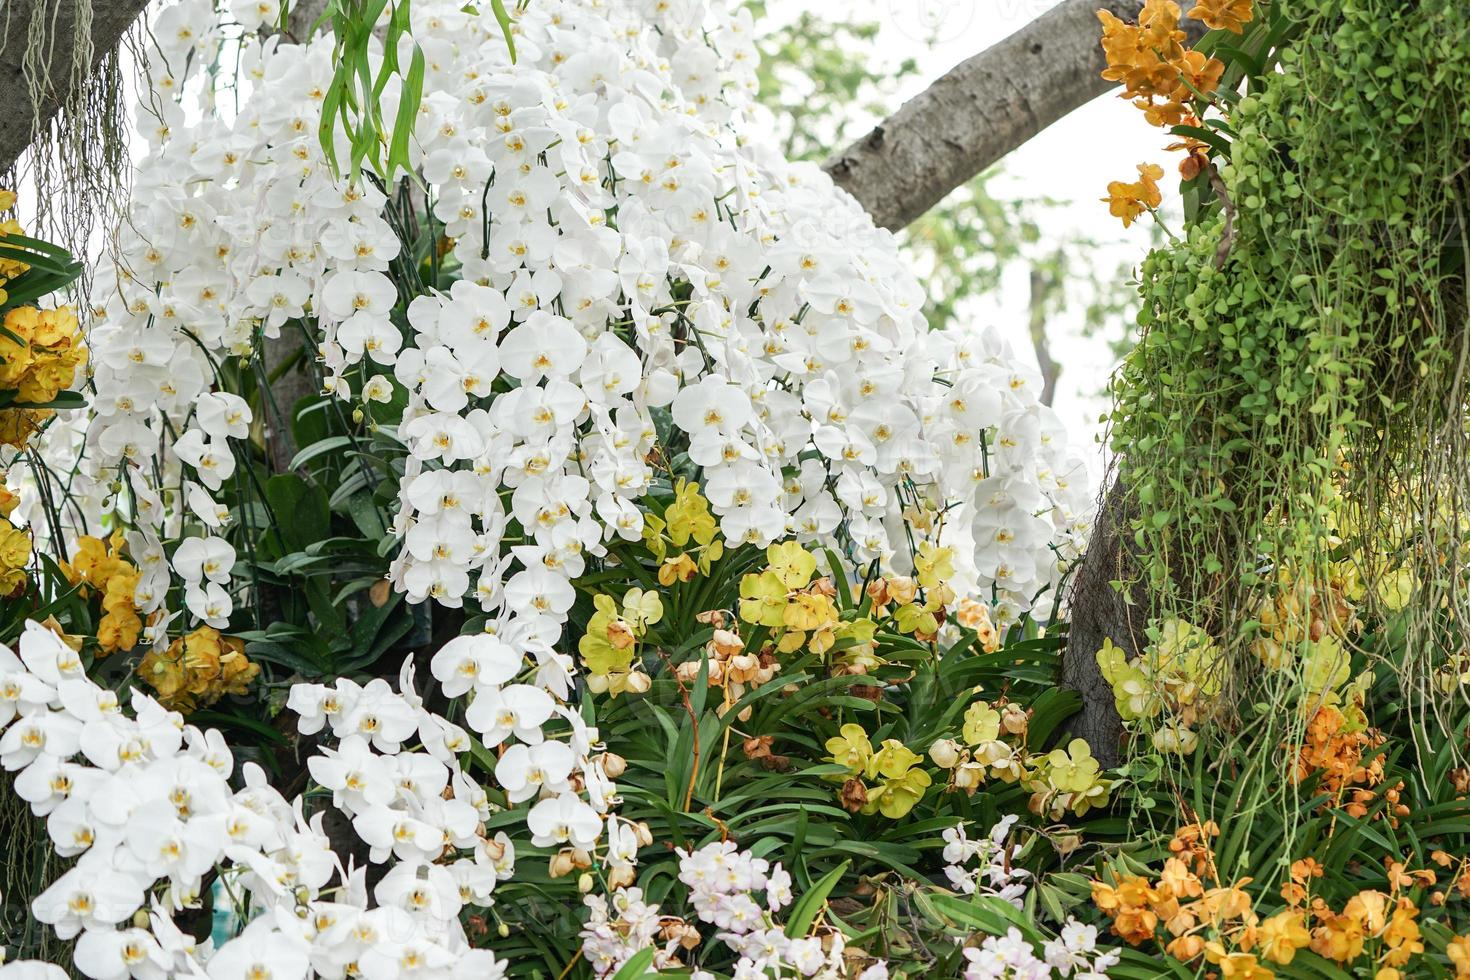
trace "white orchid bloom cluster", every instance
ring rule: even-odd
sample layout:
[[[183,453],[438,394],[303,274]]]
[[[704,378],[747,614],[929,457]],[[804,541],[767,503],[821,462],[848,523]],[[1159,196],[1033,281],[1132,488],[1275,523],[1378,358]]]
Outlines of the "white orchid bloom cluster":
[[[945,872],[952,888],[961,893],[971,895],[978,893],[999,897],[1020,909],[1031,878],[1029,871],[1012,863],[1021,851],[1021,845],[1009,843],[1011,832],[1019,818],[1012,813],[1001,818],[984,837],[977,839],[968,838],[963,821],[943,832]]]
[[[1104,980],[1107,969],[1121,961],[1121,953],[1097,947],[1098,929],[1069,917],[1058,937],[1044,942],[1041,957],[1017,927],[1010,928],[1004,936],[986,936],[978,946],[965,948],[965,980],[1053,980],[1072,976],[1076,980]],[[943,832],[945,873],[952,887],[961,894],[999,898],[1021,911],[1032,880],[1030,872],[1014,864],[1023,847],[1009,841],[1018,817],[1006,814],[982,838],[970,839],[962,822]]]
[[[202,731],[135,690],[127,715],[115,695],[87,678],[77,655],[56,633],[30,622],[19,643],[19,656],[0,646],[0,764],[14,775],[14,789],[42,819],[55,851],[76,863],[31,903],[32,914],[64,939],[76,937],[75,967],[96,980],[159,980],[177,975],[237,980],[359,976],[375,980],[499,977],[504,967],[488,950],[471,948],[459,916],[465,906],[489,907],[495,885],[513,872],[515,847],[503,833],[488,839],[482,823],[491,813],[483,790],[459,763],[471,746],[465,731],[423,708],[405,672],[401,693],[379,679],[361,687],[342,680],[330,690],[300,684],[290,695],[304,732],[330,727],[338,742],[306,759],[312,779],[330,791],[375,862],[390,864],[368,893],[365,869],[337,851],[323,827],[324,812],[307,818],[301,797],[287,801],[253,762],[242,765],[239,785],[230,782],[236,761],[218,731]],[[175,922],[179,913],[198,906],[206,876],[217,873],[247,925],[217,949],[197,942]],[[4,976],[49,976],[39,965],[9,968]]]
[[[987,936],[978,947],[966,948],[963,952],[966,962],[964,980],[1056,980],[1061,977],[1076,980],[1106,980],[1107,970],[1118,963],[1122,956],[1116,951],[1097,948],[1097,928],[1069,919],[1059,938],[1044,943],[1043,957],[1038,956],[1019,928],[1011,927],[1004,936]]]
[[[681,939],[686,933],[681,919],[662,915],[658,906],[645,903],[641,887],[626,887],[613,891],[609,896],[587,895],[583,900],[589,911],[588,921],[582,931],[582,955],[600,978],[612,975],[641,950],[651,947],[660,948],[655,958],[655,969],[670,967],[676,961]]]
[[[669,411],[729,541],[763,544],[788,536],[834,545],[855,562],[909,563],[901,527],[904,508],[960,506],[947,520],[957,539],[972,539],[974,584],[1012,618],[1057,580],[1059,562],[1074,556],[1086,503],[1083,470],[1029,371],[994,333],[931,334],[920,313],[923,292],[884,233],[815,166],[788,164],[758,133],[749,14],[702,0],[661,3],[546,0],[517,13],[515,65],[494,18],[449,0],[421,0],[412,6],[412,39],[426,54],[425,94],[411,143],[433,229],[446,235],[462,279],[445,293],[424,293],[400,240],[403,218],[376,184],[333,176],[318,140],[320,109],[332,73],[330,37],[300,46],[276,36],[229,40],[208,0],[179,0],[156,17],[153,90],[138,108],[150,149],[137,174],[114,268],[101,272],[89,341],[95,361],[93,416],[77,488],[127,517],[129,551],[142,570],[134,599],[154,644],[166,642],[165,594],[187,571],[166,558],[165,541],[183,534],[212,535],[227,512],[220,489],[236,473],[235,443],[258,421],[240,397],[214,389],[217,364],[313,316],[328,390],[344,400],[409,400],[397,435],[409,452],[394,529],[404,542],[391,581],[413,601],[475,602],[492,614],[554,643],[573,595],[568,583],[610,539],[639,537],[661,411]],[[222,623],[232,612],[232,555],[222,555],[209,576],[184,582],[189,620]],[[201,70],[228,44],[239,67],[233,116]],[[522,544],[505,536],[514,519]]]
[[[473,696],[464,717],[488,749],[504,748],[495,767],[496,779],[512,804],[535,800],[525,816],[535,845],[559,848],[564,856],[553,860],[553,867],[564,873],[574,867],[586,867],[603,831],[603,818],[617,800],[605,756],[596,755],[598,731],[587,726],[579,712],[569,705],[570,657],[554,652],[548,642],[525,629],[501,635],[479,634],[460,636],[446,643],[431,659],[430,669],[446,697]],[[553,719],[567,731],[565,738],[548,738],[544,729]],[[526,669],[522,650],[529,651],[536,665]],[[319,686],[312,686],[324,698],[335,694]],[[341,699],[333,698],[341,711]]]
[[[729,974],[735,980],[808,977],[832,980],[851,976],[844,954],[846,947],[841,933],[834,930],[827,936],[788,937],[778,916],[793,900],[791,875],[778,863],[772,864],[727,840],[680,852],[678,879],[689,888],[689,901],[698,919],[717,928],[714,938],[739,956]],[[584,933],[584,954],[600,975],[611,974],[637,950],[654,944],[655,936],[665,939],[655,963],[676,967],[679,947],[693,948],[701,942],[696,928],[679,917],[660,916],[657,906],[646,905],[637,889],[627,889],[614,896],[611,903],[593,895],[586,899],[594,914]],[[858,980],[887,980],[887,966],[880,960],[858,973]],[[712,978],[707,971],[694,970],[694,978]]]
[[[1070,917],[1057,938],[1047,941],[1043,948],[1044,958],[1059,977],[1071,977],[1075,980],[1106,980],[1107,970],[1121,961],[1121,953],[1115,948],[1098,947],[1099,932],[1096,926],[1084,924]]]
[[[726,840],[680,851],[678,879],[687,886],[694,919],[716,928],[712,939],[737,954],[730,975],[735,980],[811,977],[826,980],[855,976],[862,980],[887,980],[888,967],[880,960],[855,973],[845,958],[846,942],[839,931],[824,936],[787,937],[780,915],[793,901],[791,876],[779,863],[773,864]],[[677,970],[687,965],[681,957],[706,942],[695,924],[682,916],[667,913],[645,901],[641,889],[628,886],[607,896],[589,895],[584,900],[592,914],[582,932],[582,955],[599,976],[611,976],[643,949],[655,948],[654,969]],[[712,978],[713,974],[697,969],[691,973],[696,978]]]

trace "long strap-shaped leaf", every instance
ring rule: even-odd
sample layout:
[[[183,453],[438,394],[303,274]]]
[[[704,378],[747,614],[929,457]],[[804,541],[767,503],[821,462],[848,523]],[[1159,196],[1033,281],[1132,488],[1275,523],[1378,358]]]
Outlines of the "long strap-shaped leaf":
[[[828,898],[849,866],[851,860],[845,860],[815,883],[793,907],[785,929],[788,938],[799,938],[805,936]]]

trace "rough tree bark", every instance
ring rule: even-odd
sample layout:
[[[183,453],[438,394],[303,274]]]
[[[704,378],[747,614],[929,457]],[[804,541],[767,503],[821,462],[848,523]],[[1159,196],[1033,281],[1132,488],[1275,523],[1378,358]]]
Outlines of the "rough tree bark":
[[[72,60],[77,40],[78,0],[0,0],[0,173],[9,170],[40,129],[51,121],[69,96],[72,82]],[[93,0],[90,35],[92,68],[113,49],[147,4],[147,0]],[[45,59],[47,69],[35,105],[22,67],[33,17],[37,12],[47,20],[45,34],[49,47]]]
[[[288,7],[288,30],[291,38],[299,43],[305,43],[309,38],[311,27],[326,9],[327,0],[293,0]]]
[[[1151,608],[1148,592],[1139,584],[1130,527],[1134,511],[1122,479],[1115,478],[1101,502],[1086,553],[1068,591],[1071,619],[1062,665],[1064,686],[1077,691],[1083,698],[1083,709],[1069,721],[1068,730],[1087,741],[1093,753],[1105,767],[1118,763],[1123,728],[1110,684],[1104,678],[1094,656],[1107,638],[1131,657],[1137,655],[1146,643],[1143,632]],[[1127,593],[1113,588],[1112,581],[1135,583]]]
[[[1066,0],[1004,40],[956,66],[864,136],[823,164],[829,175],[868,209],[876,224],[894,231],[905,227],[948,194],[1065,115],[1114,87],[1099,76],[1105,66],[1096,11],[1103,8],[1126,20],[1136,20],[1143,0]],[[1203,24],[1193,19],[1182,22],[1193,38],[1203,33]]]

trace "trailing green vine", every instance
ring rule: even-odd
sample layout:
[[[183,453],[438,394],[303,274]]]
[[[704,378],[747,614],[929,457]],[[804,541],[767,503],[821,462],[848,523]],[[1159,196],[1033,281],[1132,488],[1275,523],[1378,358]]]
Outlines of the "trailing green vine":
[[[1243,38],[1217,30],[1199,46],[1227,60],[1224,84],[1195,103],[1206,123],[1174,127],[1207,161],[1185,185],[1190,217],[1182,237],[1149,255],[1140,272],[1142,338],[1116,378],[1112,441],[1132,503],[1142,575],[1154,600],[1153,653],[1177,641],[1180,621],[1208,632],[1213,650],[1194,667],[1196,685],[1221,691],[1207,717],[1227,739],[1243,706],[1276,705],[1284,722],[1280,740],[1256,739],[1268,752],[1300,744],[1316,706],[1342,698],[1350,663],[1373,663],[1379,651],[1360,641],[1363,622],[1378,623],[1395,648],[1398,709],[1430,714],[1442,708],[1437,674],[1467,645],[1470,464],[1467,442],[1466,216],[1470,199],[1470,24],[1456,0],[1300,0],[1269,6]]]

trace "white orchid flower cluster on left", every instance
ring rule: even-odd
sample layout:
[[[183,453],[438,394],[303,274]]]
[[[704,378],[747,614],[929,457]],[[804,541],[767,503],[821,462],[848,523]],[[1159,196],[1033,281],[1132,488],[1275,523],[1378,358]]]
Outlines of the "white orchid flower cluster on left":
[[[321,976],[494,978],[504,970],[490,951],[470,948],[458,915],[465,904],[489,906],[495,885],[514,871],[514,845],[502,834],[487,838],[482,821],[490,814],[484,792],[459,764],[470,743],[463,729],[426,710],[410,685],[397,692],[381,679],[364,687],[342,680],[330,692],[299,685],[291,699],[311,711],[298,720],[304,733],[329,725],[337,746],[319,749],[307,762],[313,778],[326,788],[376,862],[395,862],[368,893],[364,868],[335,852],[319,812],[308,820],[300,797],[287,801],[255,764],[244,764],[239,786],[230,784],[236,762],[219,731],[202,731],[140,692],[133,692],[128,715],[115,694],[89,680],[76,653],[57,634],[35,623],[28,625],[16,653],[0,646],[0,765],[15,774],[14,789],[42,817],[56,852],[76,863],[30,904],[33,915],[64,939],[78,937],[74,966],[96,980],[201,976],[255,980]],[[176,926],[174,915],[197,903],[205,876],[217,871],[234,905],[251,915],[242,933],[213,950]],[[539,841],[582,839],[599,828],[556,813],[533,816]],[[0,967],[0,976],[65,975],[58,967],[19,962]]]

